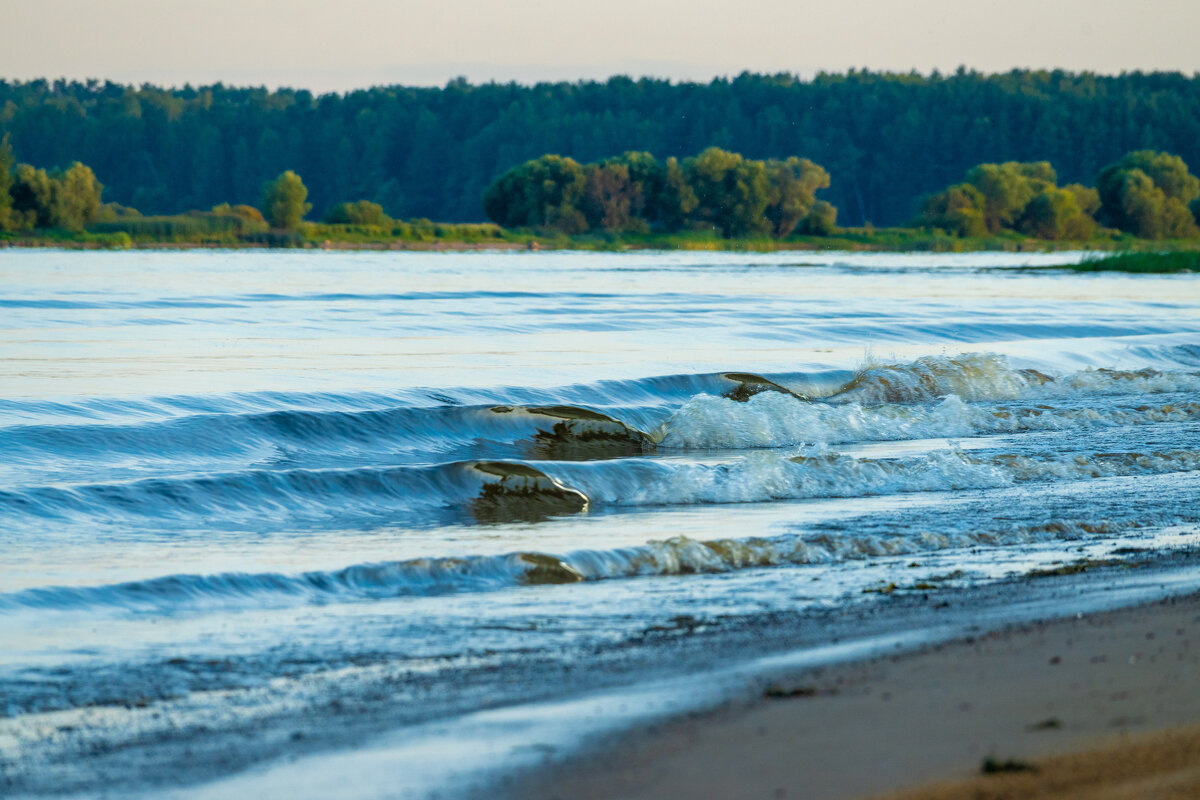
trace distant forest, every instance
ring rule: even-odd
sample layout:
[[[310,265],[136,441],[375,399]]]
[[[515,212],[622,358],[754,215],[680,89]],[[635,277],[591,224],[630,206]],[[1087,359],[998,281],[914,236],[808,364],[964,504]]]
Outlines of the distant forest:
[[[921,211],[923,196],[942,190],[980,162],[1052,162],[1062,183],[1091,183],[1102,167],[1137,149],[1163,150],[1200,165],[1200,76],[1160,73],[1108,76],[1039,70],[987,75],[962,70],[952,75],[885,74],[857,71],[802,80],[790,75],[744,75],[703,84],[617,77],[604,82],[473,85],[458,79],[441,88],[381,87],[342,95],[215,86],[166,90],[98,82],[0,81],[0,137],[7,133],[19,162],[65,167],[76,160],[88,164],[105,187],[105,198],[150,214],[209,208],[218,203],[256,203],[266,181],[289,169],[301,173],[318,216],[349,197],[375,201],[392,217],[461,221],[483,220],[483,192],[500,175],[526,161],[552,152],[586,164],[628,151],[646,151],[661,159],[687,157],[714,145],[756,159],[808,158],[826,168],[833,182],[821,195],[838,209],[839,224],[903,225]]]

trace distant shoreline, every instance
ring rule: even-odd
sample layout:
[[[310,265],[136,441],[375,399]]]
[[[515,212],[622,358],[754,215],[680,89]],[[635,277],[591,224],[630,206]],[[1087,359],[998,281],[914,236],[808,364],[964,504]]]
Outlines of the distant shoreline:
[[[779,253],[830,252],[941,254],[988,252],[1023,254],[1059,252],[1081,252],[1079,261],[1053,268],[1087,272],[1119,272],[1135,274],[1171,274],[1200,273],[1200,247],[1152,241],[1124,242],[1070,242],[953,240],[957,247],[943,247],[939,241],[923,240],[904,246],[876,244],[821,237],[816,241],[709,240],[697,241],[675,237],[651,237],[630,242],[574,238],[515,237],[489,241],[468,241],[452,239],[351,241],[341,240],[294,240],[289,247],[277,247],[264,242],[124,241],[114,244],[105,237],[95,242],[85,235],[68,238],[49,237],[17,240],[0,240],[0,250],[11,248],[43,249],[52,248],[80,251],[115,251],[270,250],[281,253],[294,251],[427,253],[644,252],[739,252]]]
[[[123,234],[50,232],[40,236],[0,236],[0,248],[57,248],[71,250],[102,250],[293,249],[338,251],[445,252],[504,251],[602,251],[816,252],[821,251],[915,253],[1007,252],[1016,253],[1062,252],[1074,251],[1104,253],[1200,253],[1200,240],[1146,240],[1126,236],[1078,241],[1044,240],[1021,236],[1000,236],[964,238],[912,232],[908,229],[847,230],[843,235],[797,237],[783,240],[731,238],[689,234],[649,234],[622,236],[571,236],[502,229],[494,236],[462,238],[451,235],[427,238],[378,237],[351,231],[324,237],[319,229],[312,235],[280,235],[276,241],[223,238],[191,240],[135,239]]]

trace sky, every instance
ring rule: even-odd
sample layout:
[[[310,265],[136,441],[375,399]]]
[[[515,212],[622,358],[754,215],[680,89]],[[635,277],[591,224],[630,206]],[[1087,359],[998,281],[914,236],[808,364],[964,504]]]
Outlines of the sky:
[[[439,85],[460,75],[474,82],[600,79],[616,74],[702,81],[743,72],[789,72],[804,76],[854,67],[898,71],[952,71],[961,65],[989,73],[1022,67],[1118,72],[1132,70],[1200,71],[1200,0],[737,0],[591,0],[128,0],[0,0],[4,39],[0,52],[0,78],[93,78],[177,86],[185,83],[284,86],[329,93],[382,84]]]

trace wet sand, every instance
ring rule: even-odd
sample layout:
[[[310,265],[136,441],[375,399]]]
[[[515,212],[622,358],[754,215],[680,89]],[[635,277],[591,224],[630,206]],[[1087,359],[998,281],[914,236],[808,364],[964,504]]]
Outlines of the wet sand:
[[[896,656],[790,674],[763,685],[757,699],[634,732],[591,753],[520,781],[513,795],[528,798],[837,798],[1200,797],[1200,641],[1200,593],[1149,605],[1041,623],[1025,624]],[[1002,768],[1021,770],[982,775],[988,759]]]

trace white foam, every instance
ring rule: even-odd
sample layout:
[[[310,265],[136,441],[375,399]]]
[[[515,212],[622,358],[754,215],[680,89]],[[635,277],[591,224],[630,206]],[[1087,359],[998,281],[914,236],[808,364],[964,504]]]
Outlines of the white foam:
[[[1189,421],[1200,418],[1200,403],[1178,403],[1130,408],[987,407],[969,404],[953,394],[930,405],[885,404],[881,405],[806,403],[779,393],[762,393],[743,403],[709,395],[695,396],[668,421],[662,447],[682,449],[780,447],[803,444],[909,440],[914,439],[961,437],[991,434]]]
[[[853,457],[816,448],[809,455],[793,458],[765,450],[726,464],[681,464],[619,502],[630,505],[737,503],[828,497],[853,497],[917,492],[996,488],[1026,481],[1074,480],[1125,475],[1194,471],[1200,468],[1200,453],[1185,451],[1091,455],[1069,455],[1041,458],[1002,455],[987,457],[971,456],[959,450],[938,451],[914,458],[887,460]]]
[[[955,356],[926,356],[904,364],[866,364],[843,390],[828,399],[833,402],[859,402],[869,405],[891,402],[907,403],[925,401],[952,394],[968,401],[997,401],[1072,395],[1105,395],[1200,391],[1200,373],[1150,370],[1129,371],[1092,368],[1057,377],[1030,370],[1013,369],[1006,356],[992,353],[969,353]]]
[[[948,394],[924,403],[807,402],[779,392],[762,392],[743,403],[703,393],[692,398],[667,421],[662,446],[671,449],[782,447],[803,444],[907,440],[1092,427],[1190,421],[1200,417],[1200,403],[1188,402],[1150,406],[1097,408],[1007,407],[965,402],[983,396],[1000,385],[1002,397],[987,398],[1007,400],[1018,379],[1025,383],[1018,399],[1058,399],[1083,394],[1127,394],[1200,391],[1200,376],[1183,373],[1121,373],[1089,370],[1037,386],[1012,372],[1013,381],[989,382],[971,387],[968,395]]]
[[[1093,395],[1174,393],[1179,392],[1200,392],[1200,374],[1187,372],[1143,370],[1136,372],[1128,372],[1097,369],[1087,369],[1039,387],[1031,394],[1038,396],[1053,396],[1077,394]]]
[[[856,458],[846,455],[817,450],[799,461],[774,452],[753,453],[727,465],[682,464],[657,481],[640,489],[625,502],[632,505],[756,502],[777,499],[799,499],[821,497],[842,497],[1004,486],[1013,483],[1014,476],[998,466],[971,460],[956,451],[942,451],[906,461],[888,461]]]
[[[684,449],[717,448],[777,447],[807,443],[829,443],[967,436],[988,428],[994,419],[986,410],[966,404],[957,395],[951,395],[930,406],[887,405],[866,407],[859,403],[836,405],[800,401],[791,396],[776,392],[763,392],[742,403],[706,394],[693,397],[668,420],[663,446]]]

